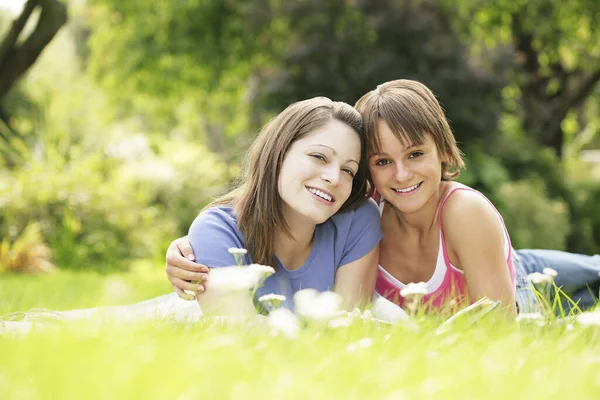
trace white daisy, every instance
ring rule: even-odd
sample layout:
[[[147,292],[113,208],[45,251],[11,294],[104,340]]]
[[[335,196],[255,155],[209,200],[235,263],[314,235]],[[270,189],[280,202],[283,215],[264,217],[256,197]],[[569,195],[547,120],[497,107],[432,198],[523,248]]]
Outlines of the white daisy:
[[[553,278],[557,276],[558,275],[557,271],[551,268],[544,268],[543,270],[543,274],[549,276]]]
[[[552,281],[552,277],[549,275],[542,273],[536,272],[528,274],[524,279],[534,284],[537,284],[548,283]]]
[[[304,289],[294,293],[294,299],[295,309],[298,315],[309,321],[318,322],[326,322],[340,315],[340,312],[343,300],[339,294],[329,291],[321,293],[314,289]]]
[[[295,314],[286,308],[278,308],[269,313],[267,319],[268,323],[273,333],[282,335],[290,339],[294,339],[298,337],[300,330],[300,320]]]
[[[234,255],[238,254],[239,255],[245,255],[247,254],[247,250],[243,248],[239,248],[231,247],[233,248],[229,248],[228,251],[230,254]]]
[[[405,288],[400,291],[401,296],[405,298],[413,296],[418,296],[423,297],[429,293],[426,283],[422,282],[417,283],[411,283],[407,284]]]
[[[258,298],[258,301],[269,311],[277,309],[286,299],[286,297],[282,295],[276,294],[267,294]]]

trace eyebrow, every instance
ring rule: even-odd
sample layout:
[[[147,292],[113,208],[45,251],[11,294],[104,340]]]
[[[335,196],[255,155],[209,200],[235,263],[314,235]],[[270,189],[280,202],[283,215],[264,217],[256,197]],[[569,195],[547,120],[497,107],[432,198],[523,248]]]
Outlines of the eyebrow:
[[[389,154],[385,152],[379,152],[377,153],[372,153],[369,155],[368,156],[369,159],[378,156],[389,156]],[[416,143],[414,143],[405,149],[404,151],[407,151],[420,146],[420,144]]]
[[[337,156],[337,151],[333,148],[329,146],[322,144],[315,144],[307,146],[310,147],[317,147],[315,146],[324,147],[330,149],[333,153],[333,154]],[[359,162],[353,159],[349,159],[348,162],[353,162],[357,164],[358,165],[360,165]]]

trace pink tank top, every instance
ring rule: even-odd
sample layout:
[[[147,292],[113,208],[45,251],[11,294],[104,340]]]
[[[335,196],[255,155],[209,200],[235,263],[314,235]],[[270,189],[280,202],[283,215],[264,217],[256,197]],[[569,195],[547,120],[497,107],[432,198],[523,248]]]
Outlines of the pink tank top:
[[[504,247],[510,276],[515,289],[515,270],[512,257],[512,250],[509,236],[502,218],[500,214],[489,200],[482,193],[467,187],[455,187],[450,190],[441,202],[439,215],[440,231],[440,247],[434,273],[430,280],[426,282],[429,293],[423,297],[423,303],[429,308],[440,309],[448,307],[453,309],[465,306],[465,302],[471,302],[468,298],[466,281],[463,272],[452,265],[448,257],[442,223],[442,216],[443,208],[450,195],[459,190],[466,190],[476,192],[485,198],[494,209],[499,217],[504,229],[505,237]],[[402,307],[403,299],[400,292],[406,285],[394,277],[379,264],[376,286],[376,294],[384,297]],[[380,204],[380,212],[382,211],[385,201],[382,197]]]

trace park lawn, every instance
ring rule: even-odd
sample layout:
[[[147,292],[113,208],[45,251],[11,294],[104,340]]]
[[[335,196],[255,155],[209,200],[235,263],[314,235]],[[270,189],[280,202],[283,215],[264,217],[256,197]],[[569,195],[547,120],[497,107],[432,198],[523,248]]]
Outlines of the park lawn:
[[[311,399],[315,398],[376,399],[505,399],[509,398],[596,399],[600,390],[600,327],[589,327],[553,322],[541,326],[535,323],[507,324],[488,318],[473,326],[459,326],[453,331],[438,336],[435,332],[436,321],[424,319],[419,330],[358,322],[347,328],[328,329],[309,325],[295,340],[272,335],[262,321],[229,324],[207,319],[192,324],[165,320],[150,320],[134,322],[87,321],[65,324],[58,323],[26,334],[0,335],[0,399],[137,399],[260,398]],[[45,276],[0,276],[0,315],[40,307],[59,309],[133,302],[170,291],[163,270],[156,269],[104,276],[90,273],[61,273]]]
[[[0,316],[17,311],[25,311],[35,308],[44,308],[52,310],[57,310],[126,304],[133,303],[160,295],[173,292],[167,279],[163,267],[142,260],[134,263],[129,272],[105,274],[92,271],[78,271],[60,270],[53,273],[37,275],[9,274],[0,274]]]

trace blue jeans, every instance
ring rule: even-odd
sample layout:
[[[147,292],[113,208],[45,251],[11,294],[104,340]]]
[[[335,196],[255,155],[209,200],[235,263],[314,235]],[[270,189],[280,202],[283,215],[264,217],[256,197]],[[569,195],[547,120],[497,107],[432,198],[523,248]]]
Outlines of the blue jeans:
[[[577,254],[554,250],[535,250],[528,249],[516,251],[524,272],[528,274],[535,272],[542,272],[544,268],[551,268],[557,271],[557,275],[554,282],[565,291],[573,301],[577,303],[582,310],[592,307],[598,300],[600,288],[600,255],[595,255],[591,256],[587,255]],[[563,305],[568,312],[571,308],[567,302],[563,300]]]

